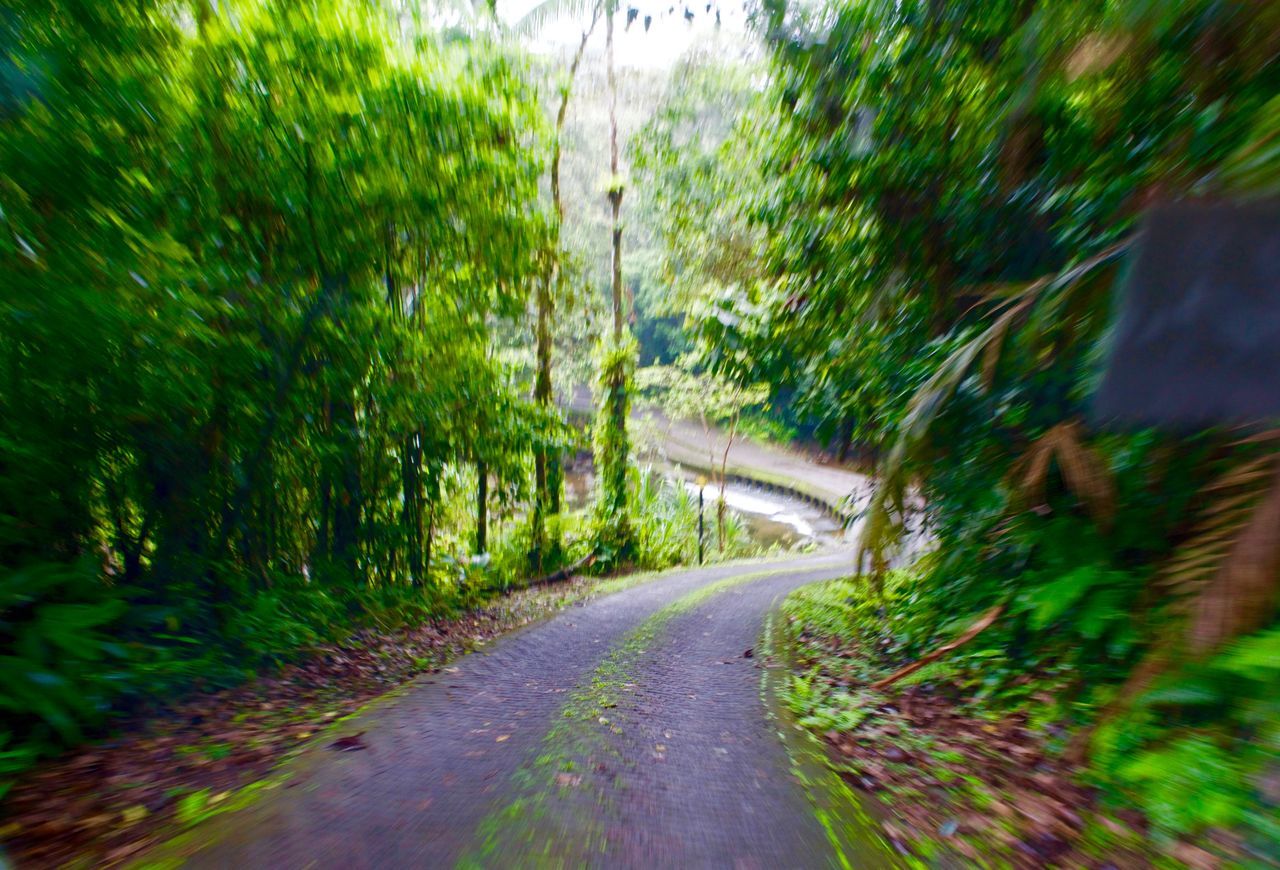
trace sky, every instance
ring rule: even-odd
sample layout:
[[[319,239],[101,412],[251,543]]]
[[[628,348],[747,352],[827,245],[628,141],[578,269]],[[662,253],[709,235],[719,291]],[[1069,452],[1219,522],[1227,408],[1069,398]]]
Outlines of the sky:
[[[733,55],[749,49],[755,40],[748,32],[743,0],[712,2],[711,11],[707,12],[708,0],[687,3],[680,0],[619,0],[615,34],[616,61],[621,66],[657,69],[673,66],[691,47],[702,43],[719,46],[726,54]],[[550,22],[540,34],[529,39],[527,44],[534,51],[549,53],[571,53],[577,46],[584,28],[589,22],[589,12],[575,16],[563,16]],[[497,13],[509,23],[515,23],[541,0],[498,0]],[[591,39],[587,51],[603,53],[605,24],[601,21]],[[624,28],[628,7],[639,9],[639,15],[629,29]],[[643,26],[644,15],[654,16],[650,29],[646,32]],[[691,24],[683,17],[686,7],[695,15]],[[717,8],[722,16],[718,34],[715,22]]]

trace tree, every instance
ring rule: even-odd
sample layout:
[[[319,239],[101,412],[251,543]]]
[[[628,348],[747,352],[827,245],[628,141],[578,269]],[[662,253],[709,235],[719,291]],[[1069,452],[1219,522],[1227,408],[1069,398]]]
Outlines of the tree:
[[[725,533],[725,490],[728,478],[728,457],[738,432],[738,426],[744,410],[764,406],[768,396],[768,386],[764,384],[745,384],[696,369],[696,362],[689,354],[670,366],[653,366],[639,370],[636,375],[637,390],[647,399],[655,401],[669,421],[685,419],[698,421],[702,427],[707,456],[707,465],[718,492],[716,513],[719,547],[723,552]]]
[[[552,386],[552,327],[557,293],[563,280],[561,229],[565,215],[560,176],[564,128],[572,92],[587,44],[600,16],[602,5],[598,2],[592,4],[590,22],[584,30],[567,72],[567,79],[560,87],[552,146],[550,181],[554,212],[553,232],[550,249],[550,261],[546,278],[538,283],[536,300],[537,316],[535,331],[536,348],[535,401],[545,409],[551,409],[554,401]],[[535,455],[535,500],[533,520],[531,561],[538,570],[543,567],[548,548],[555,554],[559,541],[546,541],[546,517],[559,515],[563,480],[558,455],[539,450]],[[560,9],[564,4],[548,0],[526,14],[520,25],[530,28],[543,21],[551,11]]]
[[[600,467],[602,520],[609,528],[607,534],[612,548],[623,558],[630,550],[626,467],[629,461],[629,443],[627,433],[627,419],[629,412],[628,384],[634,363],[635,347],[624,326],[624,300],[622,278],[622,228],[620,214],[625,185],[620,173],[617,116],[617,86],[614,65],[614,22],[616,3],[609,2],[606,8],[606,56],[609,97],[610,148],[610,176],[606,193],[611,209],[611,264],[612,338],[606,343],[602,340],[600,376],[602,412],[598,418],[598,458]]]
[[[1071,671],[1077,721],[1101,720],[1094,774],[1168,824],[1183,824],[1199,812],[1170,812],[1147,797],[1139,770],[1166,770],[1175,747],[1213,720],[1216,737],[1243,757],[1228,787],[1242,794],[1263,761],[1249,749],[1249,708],[1268,691],[1266,679],[1245,678],[1202,704],[1169,701],[1210,672],[1223,676],[1237,666],[1231,648],[1274,642],[1276,590],[1276,548],[1259,547],[1258,527],[1273,518],[1273,443],[1262,434],[1241,444],[1219,433],[1108,432],[1085,422],[1106,345],[1110,287],[1131,249],[1136,222],[1151,202],[1197,196],[1231,197],[1274,187],[1273,163],[1276,11],[1264,6],[1186,1],[1153,4],[921,2],[839,3],[819,16],[788,2],[768,2],[762,21],[771,44],[776,125],[755,212],[767,237],[765,281],[744,334],[791,360],[775,374],[817,413],[853,420],[853,436],[881,452],[878,492],[866,515],[863,541],[882,567],[901,534],[912,489],[923,497],[938,553],[877,606],[907,634],[880,638],[910,659],[938,645],[960,614],[1001,613],[983,629],[984,647],[1011,663],[1007,671],[959,653],[952,665],[980,674],[989,690],[1050,660]],[[1132,719],[1105,723],[1125,708],[1110,697],[1133,699]],[[1159,675],[1165,700],[1140,697]]]
[[[378,10],[359,2],[195,4],[195,32],[178,27],[174,10],[145,3],[40,3],[2,25],[15,38],[0,102],[0,187],[6,231],[0,244],[0,529],[0,597],[7,603],[0,648],[12,665],[0,679],[0,704],[13,713],[13,748],[77,740],[81,723],[96,724],[121,696],[168,695],[194,672],[220,681],[340,635],[379,614],[442,606],[450,592],[432,565],[433,546],[457,545],[448,502],[459,467],[481,458],[506,494],[535,452],[564,440],[543,410],[519,395],[507,368],[489,352],[491,325],[520,315],[547,253],[551,224],[536,197],[545,127],[519,63],[493,41],[403,32]],[[29,639],[70,613],[84,616],[53,641]],[[32,695],[31,673],[59,674],[59,691]]]

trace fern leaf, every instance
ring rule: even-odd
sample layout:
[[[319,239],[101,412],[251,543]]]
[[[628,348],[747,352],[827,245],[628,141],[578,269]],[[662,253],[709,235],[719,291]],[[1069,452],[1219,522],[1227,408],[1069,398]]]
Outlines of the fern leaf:
[[[1114,481],[1101,456],[1084,442],[1080,422],[1073,420],[1060,423],[1052,427],[1035,440],[1011,469],[1009,479],[1022,479],[1013,485],[1015,500],[1022,505],[1043,501],[1051,461],[1056,460],[1066,487],[1084,502],[1100,525],[1108,526],[1114,517],[1115,505]]]
[[[592,12],[592,19],[603,11],[606,15],[617,9],[616,0],[603,9],[602,4],[607,0],[544,0],[533,7],[515,22],[514,28],[517,33],[528,35],[540,33],[546,26],[562,16],[573,16],[582,17]]]
[[[1240,462],[1200,490],[1203,506],[1189,536],[1162,568],[1157,582],[1184,599],[1182,605],[1189,617],[1187,641],[1193,653],[1209,652],[1232,638],[1262,625],[1272,616],[1280,584],[1280,468],[1275,451]],[[1252,444],[1274,440],[1274,433],[1264,433],[1249,440]]]

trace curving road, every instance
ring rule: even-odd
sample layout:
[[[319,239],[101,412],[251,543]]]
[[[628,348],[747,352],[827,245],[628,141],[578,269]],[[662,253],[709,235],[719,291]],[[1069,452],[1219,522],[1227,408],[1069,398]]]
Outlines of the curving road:
[[[794,492],[821,505],[836,515],[850,514],[849,505],[863,503],[873,490],[872,479],[867,475],[839,465],[819,464],[804,454],[786,445],[761,442],[740,435],[730,443],[723,429],[711,428],[709,432],[694,422],[683,420],[669,421],[658,413],[650,411],[642,415],[633,415],[633,419],[649,418],[660,434],[653,451],[668,461],[705,471],[714,463],[718,465],[724,457],[724,450],[728,447],[725,469],[729,475]]]
[[[196,867],[685,867],[773,868],[893,866],[893,861],[855,797],[812,756],[813,749],[771,702],[767,684],[777,673],[764,628],[781,597],[802,584],[849,573],[848,553],[675,571],[581,604],[473,653],[344,724],[337,734],[361,733],[357,751],[335,751],[328,737],[293,763],[286,778],[249,807],[213,819],[149,860],[183,860]]]
[[[657,407],[642,405],[633,410],[630,418],[638,454],[670,462],[701,471],[709,471],[723,462],[729,476],[781,489],[817,503],[835,515],[852,517],[871,494],[873,481],[868,475],[837,464],[822,464],[789,445],[760,441],[740,434],[730,442],[725,431],[716,425],[706,429],[693,420],[669,420]],[[592,412],[593,401],[590,389],[580,384],[563,402],[564,409],[581,417]]]

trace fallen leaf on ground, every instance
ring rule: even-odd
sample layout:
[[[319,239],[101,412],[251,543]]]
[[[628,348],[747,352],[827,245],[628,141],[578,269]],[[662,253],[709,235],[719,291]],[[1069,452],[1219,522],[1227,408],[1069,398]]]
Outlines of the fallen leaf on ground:
[[[361,737],[364,732],[362,731],[354,734],[341,737],[331,743],[329,748],[339,751],[359,751],[367,748],[367,745],[362,741]]]

